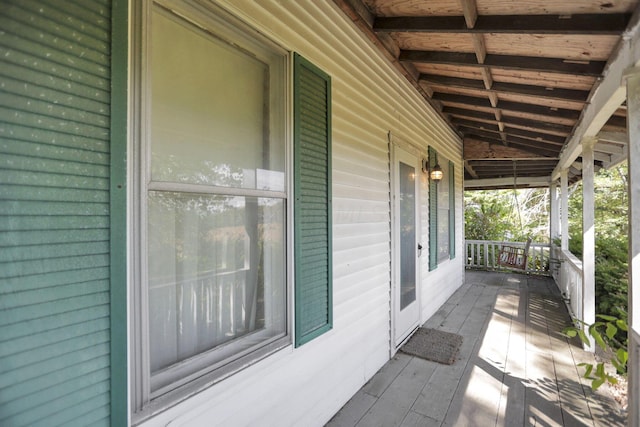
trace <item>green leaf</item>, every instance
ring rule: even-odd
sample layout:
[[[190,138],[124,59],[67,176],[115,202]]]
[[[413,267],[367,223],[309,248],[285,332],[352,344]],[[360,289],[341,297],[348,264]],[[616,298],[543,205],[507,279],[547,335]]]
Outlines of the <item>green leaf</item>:
[[[616,368],[617,372],[621,373],[624,372],[624,368],[621,364],[616,358],[612,358],[611,361],[612,365]]]
[[[597,379],[593,380],[592,385],[592,390],[595,391],[603,384],[605,380],[601,378],[599,379]]]
[[[596,365],[596,375],[600,378],[604,378],[606,374],[605,372],[604,363],[601,362]]]
[[[585,372],[583,376],[585,378],[590,379],[592,371],[593,371],[593,365],[591,364],[585,363],[581,363],[577,366],[582,366],[585,368]]]
[[[618,319],[617,321],[616,319],[616,324],[619,329],[623,331],[628,331],[628,327],[626,322],[624,320]]]
[[[573,338],[577,336],[578,332],[573,328],[565,328],[567,329],[563,330],[563,334],[570,338]]]
[[[589,328],[589,331],[591,335],[595,340],[598,345],[604,350],[608,349],[607,348],[606,344],[603,339],[601,333],[593,326]]]
[[[577,332],[583,344],[587,345],[585,346],[589,346],[591,345],[591,341],[590,340],[587,336],[583,330],[579,329],[578,328]]]
[[[607,337],[610,339],[612,339],[616,334],[618,330],[618,328],[611,323],[607,323],[606,332]]]
[[[598,314],[597,313],[596,317],[607,321],[610,322],[614,322],[618,320],[616,317],[608,315]]]
[[[617,350],[616,355],[617,359],[623,364],[626,365],[626,364],[628,360],[628,353],[625,349],[621,348]]]

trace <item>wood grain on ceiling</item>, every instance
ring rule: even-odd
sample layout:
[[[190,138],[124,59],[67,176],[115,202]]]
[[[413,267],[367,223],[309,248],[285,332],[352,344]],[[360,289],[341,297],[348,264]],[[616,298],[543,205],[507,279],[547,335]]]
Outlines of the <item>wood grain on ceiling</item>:
[[[442,116],[464,140],[465,180],[513,177],[548,177],[556,166],[562,151],[575,129],[598,81],[602,79],[608,62],[615,51],[638,5],[638,0],[613,0],[607,1],[575,0],[333,0],[340,7]],[[602,131],[618,135],[626,130],[626,109],[623,105],[605,124]],[[570,182],[581,178],[579,167],[570,170]],[[602,145],[609,150],[621,148],[620,140]],[[612,155],[603,151],[596,159]],[[604,163],[597,160],[596,168]]]

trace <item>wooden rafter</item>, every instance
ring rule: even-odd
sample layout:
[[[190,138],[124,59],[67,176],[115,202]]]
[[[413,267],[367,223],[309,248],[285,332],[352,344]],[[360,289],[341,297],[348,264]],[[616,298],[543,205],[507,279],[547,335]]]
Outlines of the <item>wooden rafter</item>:
[[[566,100],[582,102],[586,101],[589,94],[589,91],[531,85],[528,85],[494,81],[490,90],[497,92],[506,93],[535,96],[540,98]],[[453,88],[486,90],[483,81],[478,80],[444,76],[431,74],[420,74],[419,80],[429,83],[448,86]]]
[[[557,175],[554,165],[564,165],[578,154],[575,134],[590,134],[592,126],[582,124],[593,100],[601,97],[594,89],[611,71],[606,64],[615,59],[616,46],[624,43],[636,26],[640,0],[623,0],[609,3],[592,0],[530,0],[519,2],[507,0],[333,0],[392,62],[463,138],[465,159],[468,144],[488,145],[487,155],[493,159],[497,157],[532,158],[532,163],[518,169],[518,176],[536,176],[531,185],[544,185],[549,182],[551,174]],[[626,127],[626,109],[618,108],[608,117],[597,117],[603,137],[594,151],[596,165],[610,165],[622,158],[624,145],[604,138],[619,138]],[[511,163],[479,163],[465,162],[465,182],[477,180],[492,187],[503,185],[509,181],[501,178],[512,174]],[[568,174],[570,183],[580,179],[580,168],[572,167]],[[614,85],[620,86],[620,78],[615,78]],[[539,162],[541,156],[551,163]]]
[[[516,70],[524,70],[565,74],[591,76],[600,76],[606,63],[605,61],[568,61],[563,59],[522,56],[488,54],[483,64],[478,64],[475,54],[460,52],[402,50],[398,59],[403,62],[444,64],[473,67],[483,67],[488,66]]]
[[[562,15],[512,15],[478,16],[473,26],[469,28],[464,16],[431,16],[409,17],[377,17],[374,22],[374,31],[379,32],[468,33],[494,33],[545,34],[576,34],[599,35],[613,35],[620,34],[626,27],[632,14],[622,13],[620,14],[592,14]]]

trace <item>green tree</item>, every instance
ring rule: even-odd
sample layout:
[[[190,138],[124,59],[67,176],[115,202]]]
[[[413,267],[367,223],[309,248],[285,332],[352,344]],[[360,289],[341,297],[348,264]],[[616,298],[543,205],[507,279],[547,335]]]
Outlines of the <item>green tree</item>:
[[[545,242],[549,239],[549,194],[547,189],[520,189],[516,190],[494,190],[472,191],[465,192],[465,235],[468,240],[495,240],[524,241],[531,237],[533,241]]]
[[[627,321],[628,260],[628,224],[627,165],[623,164],[610,170],[601,169],[595,176],[595,222],[596,256],[595,263],[596,299],[596,313],[615,317]],[[582,182],[575,184],[570,190],[569,207],[569,250],[579,258],[582,258],[582,210],[583,206],[582,191]],[[626,338],[626,333],[620,333],[617,338],[623,342]]]

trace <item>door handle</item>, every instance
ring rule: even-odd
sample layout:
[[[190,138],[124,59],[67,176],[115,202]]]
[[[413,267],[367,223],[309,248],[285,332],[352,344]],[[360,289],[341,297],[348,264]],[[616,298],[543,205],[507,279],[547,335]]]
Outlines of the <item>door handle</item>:
[[[422,256],[421,255],[421,250],[422,252],[423,247],[419,242],[417,247],[418,251],[418,257]]]

